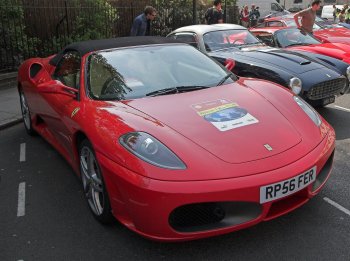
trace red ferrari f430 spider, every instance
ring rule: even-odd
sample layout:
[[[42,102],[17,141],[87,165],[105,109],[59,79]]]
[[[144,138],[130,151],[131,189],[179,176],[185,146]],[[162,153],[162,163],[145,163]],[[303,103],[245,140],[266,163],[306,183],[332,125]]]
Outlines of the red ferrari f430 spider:
[[[55,56],[44,58],[35,58],[25,61],[19,69],[18,86],[25,128],[29,134],[38,133],[63,155],[81,179],[84,193],[91,212],[100,222],[108,222],[114,217],[130,229],[148,238],[164,241],[192,240],[226,233],[245,228],[283,215],[306,203],[322,189],[331,172],[335,145],[335,133],[331,126],[310,106],[300,98],[279,85],[267,81],[250,78],[238,78],[224,67],[191,46],[171,39],[152,37],[136,37],[83,42],[71,44]]]

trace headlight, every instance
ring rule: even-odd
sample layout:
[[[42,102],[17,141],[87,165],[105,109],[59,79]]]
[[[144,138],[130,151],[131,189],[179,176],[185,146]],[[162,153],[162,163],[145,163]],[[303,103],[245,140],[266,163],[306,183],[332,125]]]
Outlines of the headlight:
[[[290,79],[289,86],[291,88],[293,92],[294,93],[298,95],[301,92],[302,88],[302,82],[299,78],[295,77],[294,77]]]
[[[348,68],[347,66],[346,74],[349,81],[350,79],[350,66]]]
[[[310,118],[317,126],[320,126],[321,122],[321,120],[317,112],[307,103],[304,100],[297,96],[294,96],[294,99],[296,102]]]
[[[169,169],[186,169],[185,165],[174,153],[159,141],[155,138],[148,134],[143,132],[133,132],[122,135],[119,139],[120,144],[136,156],[145,161],[156,166]]]

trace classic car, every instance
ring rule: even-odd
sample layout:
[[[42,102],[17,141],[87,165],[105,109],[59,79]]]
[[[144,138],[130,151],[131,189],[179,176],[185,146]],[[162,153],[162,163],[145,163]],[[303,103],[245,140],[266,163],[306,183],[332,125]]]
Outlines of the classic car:
[[[350,44],[350,30],[344,27],[340,26],[333,26],[326,24],[324,20],[320,18],[316,18],[316,21],[314,25],[313,31],[313,35],[319,40],[325,43],[345,43]],[[276,27],[296,27],[295,21],[292,15],[286,15],[279,17],[275,17],[267,19],[262,23],[253,28]]]
[[[350,45],[342,43],[323,43],[318,40],[309,34],[306,34],[295,28],[265,27],[267,28],[255,28],[250,30],[255,36],[267,45],[273,47],[285,48],[288,50],[304,51],[309,52],[320,54],[332,57],[343,61],[350,64]]]
[[[83,191],[92,214],[100,222],[107,223],[113,221],[113,217],[130,229],[150,239],[166,241],[192,240],[226,233],[252,226],[260,222],[273,219],[289,212],[306,203],[322,189],[331,173],[335,146],[335,133],[332,127],[305,101],[288,90],[268,81],[242,77],[238,78],[223,66],[191,46],[172,39],[153,37],[122,38],[81,42],[69,45],[56,55],[48,58],[33,58],[25,61],[18,70],[18,87],[25,129],[30,134],[38,133],[64,156],[81,180]]]
[[[216,25],[197,25],[182,27],[172,32],[168,36],[188,43],[214,58],[231,69],[236,74],[240,76],[253,77],[269,80],[291,89],[294,93],[298,94],[314,106],[323,106],[335,102],[335,96],[340,94],[344,89],[348,87],[349,65],[341,61],[335,59],[331,64],[324,61],[329,57],[321,55],[317,57],[312,57],[307,53],[302,53],[273,48],[267,46],[253,35],[245,28],[239,25],[227,24],[218,24]]]

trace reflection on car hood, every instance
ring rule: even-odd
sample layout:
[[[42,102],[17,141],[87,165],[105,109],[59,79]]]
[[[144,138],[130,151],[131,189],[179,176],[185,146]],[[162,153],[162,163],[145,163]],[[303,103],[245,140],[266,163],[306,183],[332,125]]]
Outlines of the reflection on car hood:
[[[333,28],[331,29],[327,29],[319,30],[314,32],[314,36],[319,39],[329,42],[333,42],[350,43],[350,30],[343,28]]]
[[[270,102],[254,91],[236,84],[221,86],[194,92],[170,95],[129,101],[128,105],[156,119],[169,127],[220,159],[229,163],[242,163],[270,157],[281,153],[295,146],[301,142],[301,135],[297,130]],[[267,145],[273,147],[272,151],[267,150]]]
[[[281,68],[285,70],[297,74],[301,74],[313,70],[324,68],[322,64],[311,60],[304,55],[296,52],[288,51],[274,48],[262,47],[257,48],[253,50],[250,46],[248,51],[242,51],[238,52],[231,49],[227,49],[218,51],[211,53],[215,56],[217,54],[224,55],[228,53],[233,53],[232,59],[244,59],[243,61],[249,62],[253,64],[256,63],[269,65],[277,68]]]
[[[350,45],[349,45],[342,43],[326,43],[322,44],[310,45],[298,46],[294,46],[287,48],[291,50],[295,50],[306,51],[321,54],[329,56],[336,58],[340,60],[349,59],[350,57]]]

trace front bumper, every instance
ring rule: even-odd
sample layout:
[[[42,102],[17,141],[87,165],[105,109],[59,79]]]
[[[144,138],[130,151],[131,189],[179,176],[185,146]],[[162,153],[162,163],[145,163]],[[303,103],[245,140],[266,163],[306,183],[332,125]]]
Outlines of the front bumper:
[[[285,167],[260,174],[244,177],[227,179],[200,181],[177,182],[156,180],[141,176],[113,162],[101,154],[96,153],[98,159],[101,166],[111,203],[113,214],[118,220],[130,229],[150,239],[162,241],[175,241],[199,239],[231,232],[252,226],[260,222],[270,220],[294,210],[305,203],[322,189],[330,174],[332,166],[335,144],[335,135],[332,128],[319,145],[305,157]],[[317,167],[317,180],[305,188],[287,197],[266,203],[260,205],[260,187],[282,181],[295,176],[313,167]],[[208,213],[215,213],[219,215],[209,217],[203,221],[203,216],[208,217]],[[178,215],[181,220],[174,223],[174,215]],[[196,217],[192,217],[193,212],[201,221],[196,222]]]

